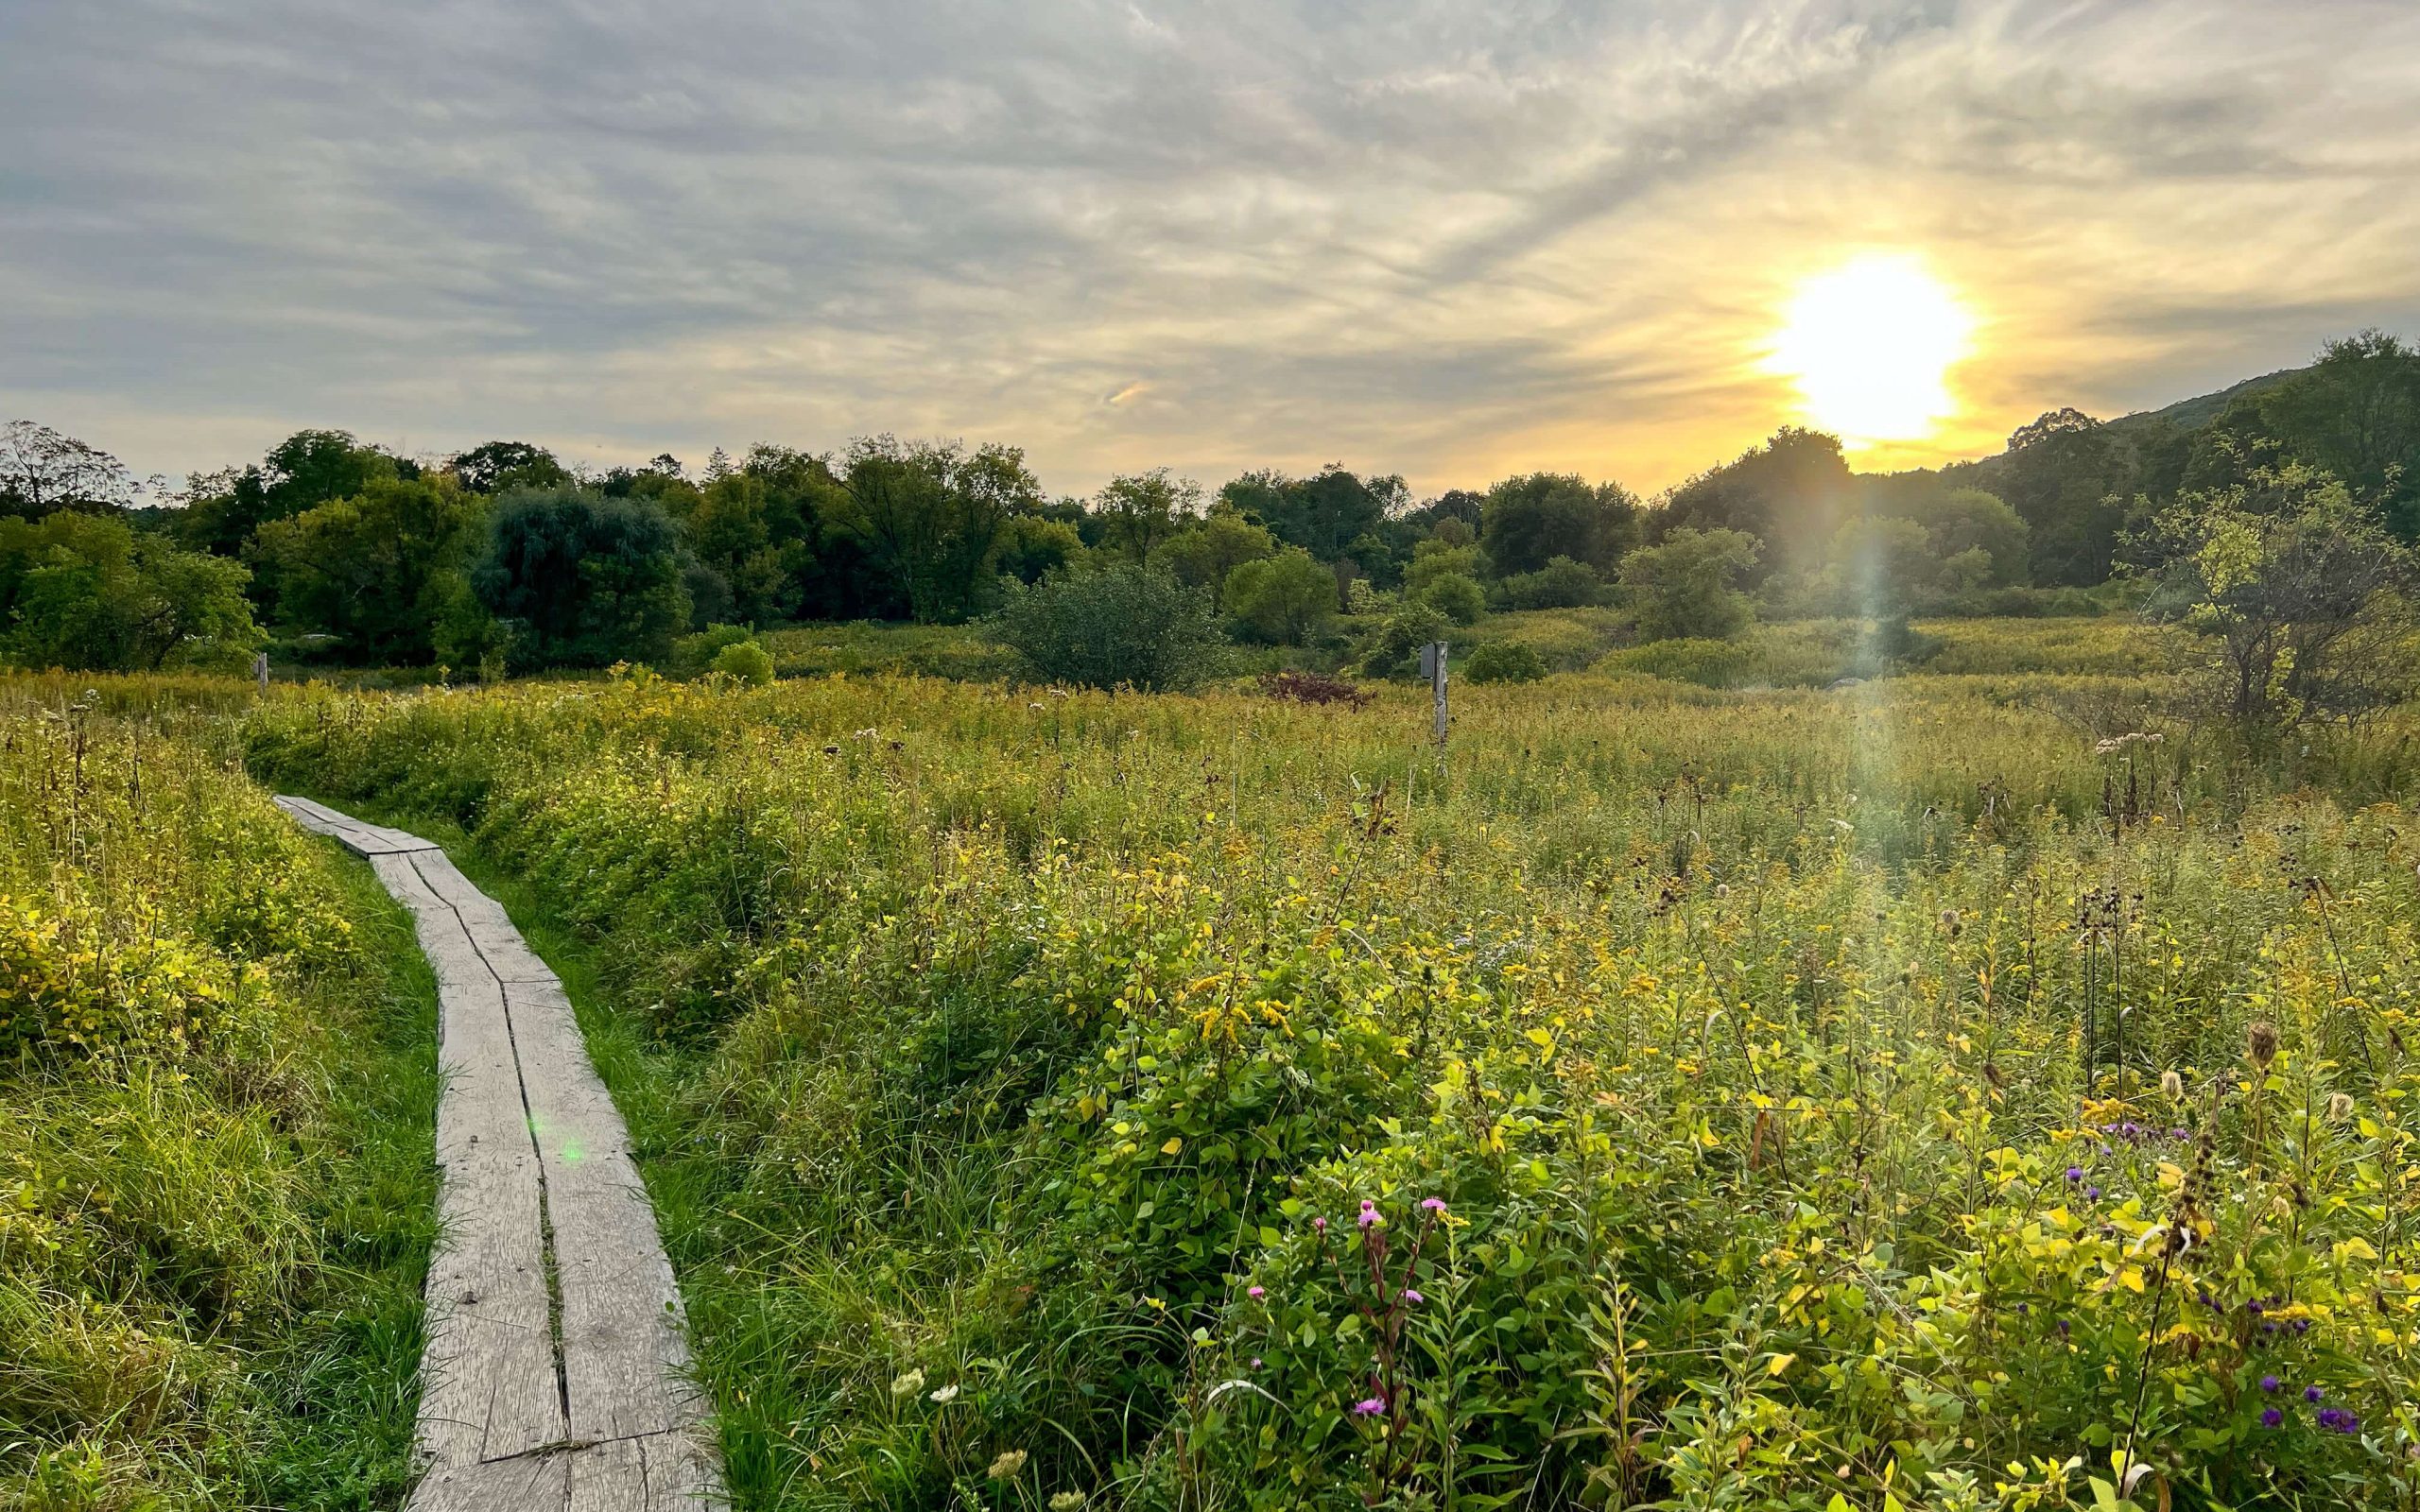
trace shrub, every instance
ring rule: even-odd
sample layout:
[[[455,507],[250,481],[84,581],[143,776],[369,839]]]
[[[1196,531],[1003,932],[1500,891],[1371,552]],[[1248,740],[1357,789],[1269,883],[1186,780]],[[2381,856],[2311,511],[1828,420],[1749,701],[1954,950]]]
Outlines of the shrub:
[[[666,663],[669,670],[677,675],[695,676],[712,669],[717,658],[725,648],[754,640],[753,632],[746,627],[717,623],[700,631],[682,638],[675,643]]]
[[[61,510],[34,523],[0,517],[0,656],[22,665],[77,670],[157,670],[167,664],[233,670],[261,640],[243,591],[250,575],[236,562],[180,549],[163,537],[137,533],[120,520]]]
[[[1416,669],[1418,654],[1422,646],[1446,638],[1451,623],[1442,611],[1422,600],[1405,604],[1362,643],[1359,661],[1366,675],[1384,677],[1405,676]]]
[[[1458,573],[1445,573],[1433,577],[1420,594],[1420,600],[1436,609],[1455,624],[1466,626],[1474,623],[1485,612],[1485,593],[1476,580]]]
[[[1535,572],[1512,576],[1501,579],[1496,588],[1506,607],[1517,610],[1584,607],[1599,602],[1602,595],[1604,582],[1592,567],[1572,558],[1558,556]]]
[[[1262,674],[1258,680],[1260,691],[1268,696],[1289,701],[1316,705],[1341,703],[1357,709],[1371,701],[1373,695],[1346,679],[1296,670],[1285,670]]]
[[[758,686],[769,685],[774,680],[774,670],[771,657],[765,647],[751,639],[725,645],[713,657],[712,671],[747,684]]]
[[[1511,641],[1490,641],[1476,647],[1464,663],[1464,675],[1476,683],[1520,683],[1540,680],[1548,673],[1543,657],[1530,644]]]
[[[1721,639],[1738,634],[1754,621],[1753,606],[1730,585],[1755,562],[1760,549],[1754,537],[1727,527],[1703,531],[1683,526],[1669,532],[1660,545],[1634,550],[1620,565],[1619,581],[1634,614],[1641,640]]]
[[[1336,576],[1300,547],[1288,547],[1270,557],[1239,563],[1228,576],[1222,598],[1228,613],[1254,637],[1277,644],[1300,644],[1337,614]]]
[[[990,623],[990,633],[1017,653],[1028,672],[1040,679],[1102,688],[1126,687],[1154,691],[1194,686],[1219,673],[1225,649],[1207,591],[1187,588],[1164,572],[1130,563],[1116,563],[1094,573],[1054,575],[1036,585],[1006,584],[1006,603]]]

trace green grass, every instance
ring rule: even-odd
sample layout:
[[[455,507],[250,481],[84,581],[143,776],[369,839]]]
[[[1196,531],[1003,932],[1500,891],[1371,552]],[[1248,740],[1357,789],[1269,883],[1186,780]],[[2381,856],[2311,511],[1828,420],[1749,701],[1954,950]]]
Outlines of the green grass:
[[[224,683],[196,700],[183,681],[117,682],[95,698],[45,679],[0,684],[0,895],[7,898],[0,966],[0,1504],[47,1508],[397,1506],[408,1482],[424,1269],[433,1234],[434,986],[404,919],[364,868],[301,833],[225,762],[224,729],[211,711],[250,701]]]
[[[1044,696],[919,678],[807,679],[767,689],[539,684],[432,697],[282,696],[246,719],[250,762],[457,844],[572,983],[660,1206],[742,1507],[1037,1505],[1075,1493],[1134,1508],[1531,1504],[1977,1509],[2083,1504],[2128,1442],[2174,1505],[2406,1505],[2413,1496],[2420,1347],[2408,1277],[2420,1204],[2410,1108],[2420,1094],[2411,713],[2278,750],[2158,719],[2155,679],[2034,671],[1894,676],[1850,690],[1728,690],[1625,674],[1461,692],[1452,747],[1428,747],[1422,691],[1385,685],[1365,709],[1295,707],[1242,693]],[[2258,1422],[2270,1373],[2359,1414],[2366,1435]],[[1355,1216],[1366,1199],[1391,1240],[1374,1288]],[[2100,748],[2095,708],[2162,737]],[[1974,643],[2008,648],[2036,632],[1987,625]],[[1820,652],[1833,630],[1777,627]]]

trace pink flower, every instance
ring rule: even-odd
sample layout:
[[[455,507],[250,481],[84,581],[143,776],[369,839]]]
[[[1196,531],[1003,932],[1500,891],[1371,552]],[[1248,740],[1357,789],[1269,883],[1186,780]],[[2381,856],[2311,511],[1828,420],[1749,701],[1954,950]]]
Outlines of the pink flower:
[[[1374,1201],[1364,1198],[1361,1203],[1357,1223],[1364,1229],[1378,1226],[1383,1220],[1377,1211]]]
[[[1425,1297],[1417,1290],[1407,1288],[1400,1292],[1399,1297],[1405,1302],[1416,1305],[1425,1302]]]
[[[1247,1297],[1253,1299],[1261,1299],[1267,1295],[1264,1287],[1258,1285],[1254,1285],[1248,1288]]]
[[[1323,1232],[1328,1226],[1325,1216],[1315,1216],[1312,1221],[1312,1225],[1315,1230]]]
[[[1382,1397],[1374,1396],[1354,1403],[1352,1410],[1356,1416],[1370,1417],[1377,1416],[1385,1411],[1387,1404]]]
[[[1445,1202],[1442,1198],[1431,1196],[1423,1200],[1421,1205],[1424,1210],[1435,1213],[1443,1213],[1446,1208]]]

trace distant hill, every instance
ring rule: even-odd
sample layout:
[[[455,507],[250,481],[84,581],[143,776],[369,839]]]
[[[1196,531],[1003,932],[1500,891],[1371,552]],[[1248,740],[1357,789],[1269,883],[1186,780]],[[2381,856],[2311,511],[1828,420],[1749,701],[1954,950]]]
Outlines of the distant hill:
[[[2295,367],[2247,379],[2218,391],[2175,402],[2158,409],[2135,412],[2107,422],[2114,428],[2138,429],[2164,421],[2185,430],[2198,429],[2219,417],[2236,398],[2263,390],[2307,369]]]

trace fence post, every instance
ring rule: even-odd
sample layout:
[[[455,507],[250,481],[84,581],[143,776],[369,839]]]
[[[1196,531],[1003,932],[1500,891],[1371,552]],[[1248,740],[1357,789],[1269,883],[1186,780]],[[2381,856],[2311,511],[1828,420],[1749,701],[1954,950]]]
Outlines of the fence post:
[[[267,692],[269,683],[268,658],[265,652],[257,652],[252,660],[252,671],[260,691]]]

